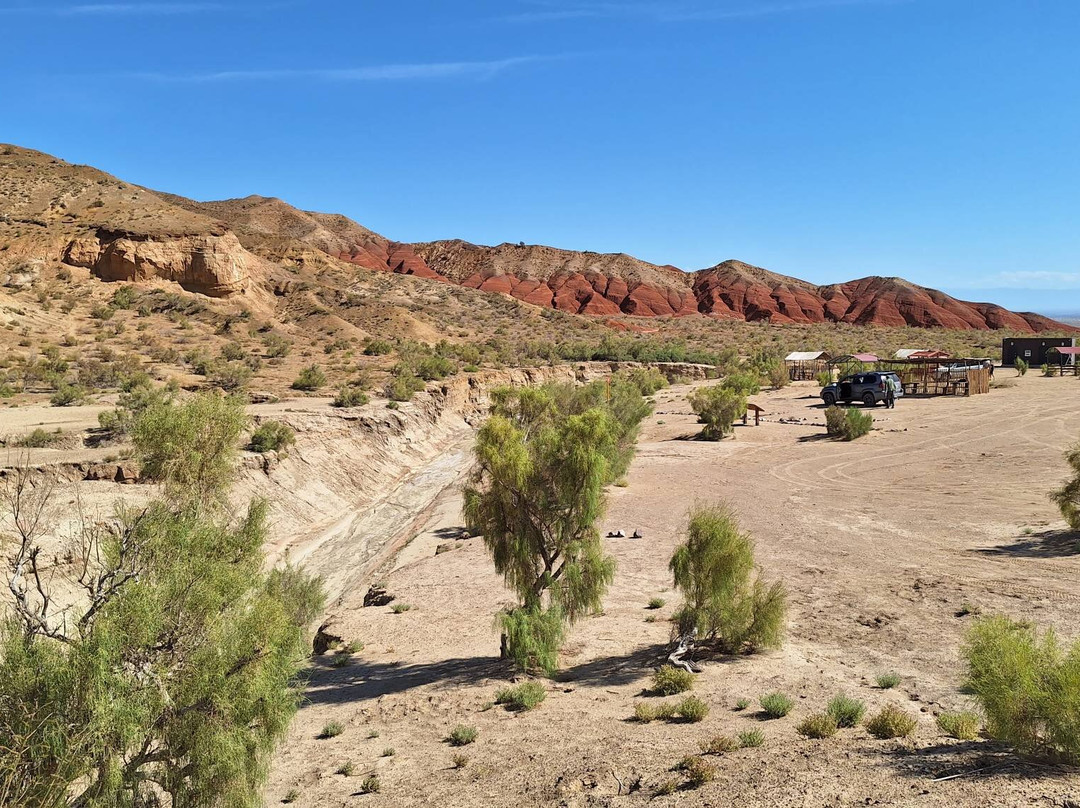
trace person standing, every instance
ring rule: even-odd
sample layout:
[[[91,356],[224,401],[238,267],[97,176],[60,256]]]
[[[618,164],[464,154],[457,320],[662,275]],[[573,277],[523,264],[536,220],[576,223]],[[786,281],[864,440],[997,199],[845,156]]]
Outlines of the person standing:
[[[893,376],[891,374],[885,376],[886,390],[886,406],[888,409],[895,408],[896,396],[896,382]]]

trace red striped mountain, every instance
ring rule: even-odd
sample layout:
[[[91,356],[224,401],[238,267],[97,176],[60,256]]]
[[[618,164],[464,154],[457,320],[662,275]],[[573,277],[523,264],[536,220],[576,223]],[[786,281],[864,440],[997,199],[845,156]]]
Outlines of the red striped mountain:
[[[42,153],[11,146],[0,146],[0,242],[9,261],[27,255],[51,257],[85,267],[108,281],[162,277],[206,294],[231,295],[254,283],[266,283],[275,262],[294,257],[293,249],[313,250],[368,269],[410,275],[508,295],[536,305],[579,314],[657,316],[702,314],[720,318],[781,323],[835,322],[898,326],[932,326],[961,329],[1008,328],[1024,332],[1077,330],[1036,314],[1016,314],[993,304],[965,302],[896,278],[870,278],[821,287],[732,260],[694,273],[646,262],[625,254],[605,254],[508,243],[488,248],[457,240],[412,244],[392,241],[341,215],[302,211],[278,199],[258,196],[205,203],[134,186],[86,166],[75,166]]]
[[[737,261],[726,261],[711,268],[689,273],[672,266],[651,264],[626,254],[563,250],[544,246],[506,243],[490,248],[455,239],[413,244],[392,241],[341,215],[301,211],[278,199],[255,196],[206,204],[163,194],[172,203],[221,221],[236,233],[245,247],[265,254],[278,245],[299,242],[345,261],[370,269],[417,276],[511,296],[529,303],[578,314],[653,316],[702,314],[727,319],[789,323],[839,322],[866,325],[941,327],[959,329],[1011,329],[1025,333],[1071,329],[1039,314],[1012,312],[994,304],[965,302],[897,278],[871,277],[840,284],[819,286]]]

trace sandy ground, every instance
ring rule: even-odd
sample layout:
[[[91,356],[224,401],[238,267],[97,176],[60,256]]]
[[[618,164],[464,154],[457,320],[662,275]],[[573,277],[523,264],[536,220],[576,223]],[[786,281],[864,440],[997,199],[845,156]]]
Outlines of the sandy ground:
[[[962,605],[1029,618],[1072,637],[1080,606],[1080,537],[1068,534],[1045,493],[1066,474],[1061,451],[1080,436],[1077,380],[1029,376],[983,397],[903,400],[895,410],[874,409],[876,431],[853,444],[826,440],[814,385],[801,384],[756,398],[768,414],[761,427],[739,427],[736,439],[714,444],[683,439],[698,431],[684,399],[688,387],[662,390],[624,488],[613,488],[603,531],[640,529],[645,539],[606,541],[619,566],[602,614],[575,625],[544,704],[519,715],[488,705],[514,672],[499,661],[494,615],[509,598],[478,539],[460,540],[460,495],[449,488],[430,509],[427,524],[379,575],[410,611],[394,615],[389,607],[360,607],[367,581],[346,594],[334,616],[339,633],[366,646],[345,668],[317,659],[304,705],[274,763],[266,801],[271,805],[296,788],[301,806],[634,805],[652,800],[659,805],[845,806],[850,805],[1074,805],[1080,798],[1080,774],[1017,762],[989,741],[957,742],[940,735],[933,715],[970,704],[958,690],[962,674],[957,648],[972,616],[958,616]],[[666,566],[693,501],[730,501],[754,537],[766,575],[783,580],[790,591],[790,632],[782,650],[750,657],[706,660],[694,689],[712,708],[700,725],[628,722],[669,639],[668,617],[678,603]],[[877,741],[859,728],[825,741],[803,740],[793,728],[840,690],[864,699],[873,710],[893,702],[920,716],[915,741]],[[699,789],[653,798],[675,764],[707,737],[761,728],[767,744],[720,757],[718,779]],[[764,722],[756,712],[756,697],[777,688],[792,694],[798,706],[787,718]],[[455,770],[445,737],[457,723],[476,727],[480,738],[462,751],[469,764]],[[873,684],[884,670],[901,674],[901,686],[885,692]],[[315,736],[331,720],[345,725],[341,736],[321,741]],[[361,796],[360,782],[377,772],[381,792]],[[668,601],[657,613],[644,608],[654,595]],[[733,711],[739,697],[755,699],[755,708]],[[351,778],[334,772],[347,761],[355,767]]]

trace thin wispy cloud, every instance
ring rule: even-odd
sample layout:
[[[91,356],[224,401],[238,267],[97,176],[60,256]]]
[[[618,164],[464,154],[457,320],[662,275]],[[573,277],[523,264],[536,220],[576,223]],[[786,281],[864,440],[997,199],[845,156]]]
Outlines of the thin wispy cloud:
[[[197,2],[187,3],[104,3],[45,6],[41,5],[35,6],[0,7],[0,14],[32,16],[80,17],[143,16],[169,16],[206,13],[233,10],[243,10],[219,3]]]
[[[537,56],[522,56],[496,60],[375,65],[350,68],[310,68],[262,69],[180,73],[143,72],[123,74],[127,78],[170,83],[202,83],[265,82],[299,80],[333,82],[378,82],[462,79],[482,80],[492,78],[514,67],[565,57]]]
[[[661,22],[719,21],[747,19],[797,13],[805,13],[847,7],[884,6],[908,3],[916,0],[789,0],[752,3],[746,2],[715,3],[675,1],[669,2],[620,3],[608,2],[562,3],[534,1],[532,9],[504,16],[503,21],[525,23],[594,18],[618,18],[639,17]]]

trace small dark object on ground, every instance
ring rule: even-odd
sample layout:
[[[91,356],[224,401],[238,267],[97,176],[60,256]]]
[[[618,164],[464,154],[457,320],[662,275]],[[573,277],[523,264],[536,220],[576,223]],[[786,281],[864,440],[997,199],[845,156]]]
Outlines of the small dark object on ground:
[[[318,629],[313,640],[313,654],[318,655],[325,654],[330,648],[343,643],[343,638],[329,632],[330,622],[322,624]]]
[[[364,596],[363,607],[380,606],[385,606],[392,602],[396,597],[391,594],[382,586],[372,585]]]

